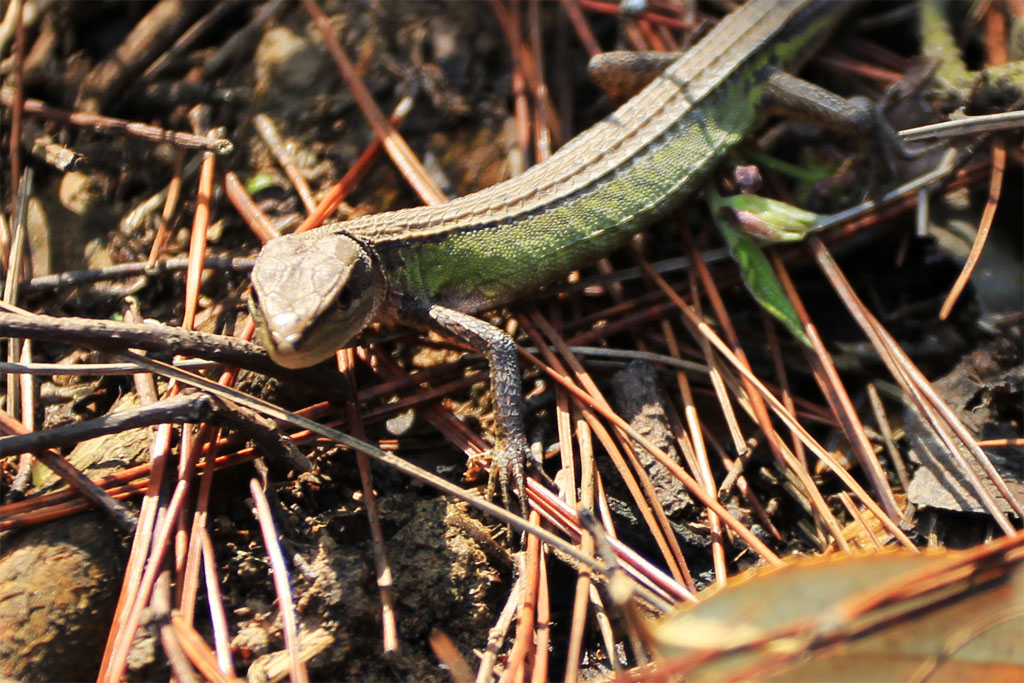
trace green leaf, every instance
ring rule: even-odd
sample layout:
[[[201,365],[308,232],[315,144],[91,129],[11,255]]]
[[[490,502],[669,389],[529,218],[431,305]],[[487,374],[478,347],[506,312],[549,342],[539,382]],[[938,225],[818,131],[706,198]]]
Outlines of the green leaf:
[[[823,222],[822,216],[818,214],[781,201],[756,195],[741,194],[723,198],[714,192],[709,196],[716,219],[722,221],[728,216],[740,231],[763,242],[772,243],[803,241],[807,235],[820,229]]]
[[[280,178],[274,174],[270,173],[259,173],[246,180],[245,187],[246,191],[252,196],[266,189],[274,187],[281,187],[282,185]]]
[[[712,187],[707,193],[715,222],[727,244],[734,259],[739,267],[744,284],[750,293],[761,306],[788,329],[791,334],[806,346],[811,347],[810,341],[804,331],[794,307],[777,278],[770,264],[753,238],[733,228],[727,219],[723,217],[721,209],[725,206],[722,199]],[[792,206],[796,211],[803,211]]]

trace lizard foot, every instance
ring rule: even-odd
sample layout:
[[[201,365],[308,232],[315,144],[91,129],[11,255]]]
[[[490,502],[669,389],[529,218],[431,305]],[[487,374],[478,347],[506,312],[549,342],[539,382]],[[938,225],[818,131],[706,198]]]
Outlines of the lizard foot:
[[[525,440],[517,440],[519,443],[507,444],[496,444],[493,450],[487,489],[487,497],[494,500],[500,491],[502,503],[507,510],[514,510],[514,500],[518,498],[519,512],[525,518],[529,512],[528,499],[526,491],[526,476],[527,470],[549,488],[555,491],[555,484],[544,471],[541,461],[526,444]]]

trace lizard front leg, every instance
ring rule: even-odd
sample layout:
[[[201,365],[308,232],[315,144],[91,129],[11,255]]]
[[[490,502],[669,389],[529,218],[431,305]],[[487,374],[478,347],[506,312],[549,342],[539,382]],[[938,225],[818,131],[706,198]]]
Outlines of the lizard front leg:
[[[513,491],[518,498],[524,515],[527,509],[525,474],[527,463],[531,464],[539,476],[545,479],[541,464],[534,456],[528,446],[523,423],[524,405],[516,347],[512,338],[502,330],[485,321],[463,312],[435,304],[416,312],[418,317],[425,317],[429,324],[471,345],[486,357],[489,364],[491,385],[496,419],[496,436],[492,454],[492,462],[487,495],[492,498],[500,487],[503,504],[510,509]]]

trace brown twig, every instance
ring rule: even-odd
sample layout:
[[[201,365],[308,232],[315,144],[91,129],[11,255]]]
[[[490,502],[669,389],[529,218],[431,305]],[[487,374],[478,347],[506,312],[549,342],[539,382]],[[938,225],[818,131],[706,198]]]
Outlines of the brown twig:
[[[948,448],[949,453],[957,461],[960,471],[971,483],[974,493],[1006,535],[1014,533],[1013,526],[962,455],[954,439],[964,446],[985,473],[1007,503],[1019,516],[1023,516],[1020,503],[1009,491],[1005,483],[964,426],[937,394],[923,375],[885,329],[862,303],[820,240],[813,236],[808,243],[820,267],[836,290],[848,310],[872,342],[896,380],[911,397]]]
[[[150,63],[139,77],[140,83],[147,83],[153,80],[168,68],[177,64],[194,44],[198,40],[226,15],[237,7],[239,0],[223,0],[213,4],[209,11],[198,19],[182,33],[164,53]]]
[[[777,556],[716,500],[706,492],[696,480],[645,437],[634,430],[619,416],[607,408],[607,404],[579,388],[555,368],[545,364],[531,354],[520,349],[520,354],[537,367],[546,373],[588,407],[622,431],[631,439],[636,441],[686,485],[687,489],[705,505],[715,511],[748,545],[769,562],[779,562]],[[604,428],[597,421],[591,422],[591,426],[599,436]],[[573,355],[563,353],[564,358]],[[541,346],[542,351],[546,351],[546,346]]]
[[[97,64],[81,82],[75,101],[76,108],[88,112],[97,112],[104,109],[130,80],[140,73],[182,30],[199,7],[183,0],[159,0],[132,29],[118,48],[108,57]]]
[[[988,196],[973,244],[961,271],[940,308],[939,319],[946,320],[971,277],[984,249],[995,215],[1002,189],[1007,156],[1005,142],[998,140],[992,143],[992,165]]]
[[[235,146],[230,140],[223,138],[211,139],[185,132],[168,130],[157,126],[78,111],[69,112],[51,107],[38,100],[29,98],[24,100],[24,113],[82,127],[88,127],[102,132],[122,134],[155,142],[165,142],[186,149],[208,150],[220,155],[230,154]],[[0,89],[0,103],[12,108],[17,100],[14,89],[6,87]]]
[[[291,682],[296,683],[308,683],[309,679],[304,660],[300,656],[300,648],[297,619],[291,593],[291,589],[288,570],[273,521],[271,511],[260,481],[254,478],[249,481],[249,489],[252,496],[264,543],[270,562],[273,578],[273,582],[281,616],[283,635],[289,658]]]
[[[381,616],[383,647],[385,653],[395,654],[399,651],[400,645],[395,607],[395,595],[392,570],[380,518],[369,459],[365,454],[359,453],[357,459],[367,520],[370,529],[377,581],[381,602]],[[366,439],[366,432],[358,409],[360,404],[356,398],[357,387],[355,373],[356,350],[350,348],[339,352],[339,370],[348,378],[352,399],[348,403],[348,417],[353,435],[361,439]]]
[[[668,522],[649,476],[637,461],[632,444],[623,438],[624,447],[620,448],[607,429],[596,420],[596,415],[585,407],[591,407],[606,417],[614,413],[593,381],[550,324],[536,312],[529,317],[519,317],[520,324],[537,346],[549,365],[537,364],[539,368],[551,373],[562,386],[578,397],[584,393],[588,399],[583,405],[583,415],[612,460],[625,483],[674,577],[683,584],[688,571],[676,538]],[[542,342],[541,331],[555,344],[569,368]],[[531,362],[540,363],[533,356],[521,350],[522,355]],[[615,415],[622,424],[627,423]]]
[[[70,486],[78,491],[86,498],[110,515],[123,530],[130,531],[135,528],[136,519],[134,513],[114,499],[55,451],[47,449],[37,450],[36,457],[59,476]],[[29,432],[27,428],[4,411],[0,410],[0,429],[4,434],[21,436],[6,436],[0,442],[5,443],[5,455],[11,455],[34,449],[26,448],[17,448],[6,443],[8,439],[26,438],[30,440],[40,432]]]
[[[173,258],[154,261],[153,265],[142,261],[116,264],[111,266],[39,276],[33,278],[21,284],[21,289],[26,292],[33,293],[63,288],[68,288],[143,275],[154,277],[167,273],[184,270],[188,267],[188,258]],[[218,257],[207,257],[203,264],[203,269],[245,271],[250,271],[255,259],[247,258]]]
[[[434,182],[406,142],[390,123],[380,110],[334,34],[327,17],[313,0],[303,0],[303,5],[314,21],[328,50],[361,110],[396,166],[425,204],[430,205],[445,202],[447,198]]]
[[[509,9],[501,2],[494,2],[490,4],[498,20],[510,48],[515,50],[517,58],[522,66],[522,74],[528,88],[536,92],[540,90],[540,75],[532,53],[522,41],[515,38],[518,28],[518,24],[511,15]],[[549,100],[546,105],[549,119],[548,126],[552,133],[552,138],[555,145],[561,145],[561,121],[553,104]]]
[[[258,113],[253,120],[253,124],[260,136],[282,168],[298,194],[308,214],[312,214],[316,207],[309,184],[296,165],[291,153],[287,148],[275,123],[269,116],[263,113]]]
[[[183,150],[179,150],[176,156],[174,169],[167,191],[159,225],[154,236],[149,257],[146,264],[147,269],[153,268],[160,256],[170,236],[170,223],[175,213],[180,196],[185,155]]]
[[[18,192],[18,186],[21,173],[20,149],[22,132],[22,118],[26,103],[24,92],[25,31],[23,22],[24,2],[17,2],[11,6],[14,12],[13,19],[15,27],[15,85],[10,103],[4,103],[12,109],[11,122],[11,133],[9,141],[10,149],[10,174],[11,196],[16,197]]]
[[[224,184],[225,192],[229,200],[252,231],[255,236],[263,243],[276,239],[280,234],[250,196],[238,176],[233,171],[229,171],[224,174]]]
[[[108,351],[115,351],[133,348],[204,358],[257,371],[272,376],[300,380],[324,395],[341,398],[344,394],[342,377],[333,373],[328,376],[321,370],[288,371],[275,364],[263,348],[255,344],[230,337],[148,324],[132,324],[106,320],[21,314],[0,311],[0,326],[7,336],[22,337],[65,343]]]
[[[863,426],[829,353],[810,318],[801,298],[784,267],[775,260],[776,273],[800,320],[806,334],[812,345],[812,351],[806,355],[815,371],[814,376],[840,424],[853,452],[870,482],[883,508],[892,520],[898,521],[903,517],[884,472],[864,431]]]
[[[216,657],[201,636],[185,619],[173,613],[170,617],[170,622],[185,653],[200,672],[205,680],[221,683],[237,680],[233,675],[227,674],[221,670]]]
[[[4,452],[0,458],[23,452],[67,447],[88,439],[132,429],[170,423],[213,423],[241,431],[260,444],[261,448],[270,455],[281,459],[300,471],[310,471],[311,465],[294,447],[286,436],[282,435],[273,422],[260,417],[241,407],[227,405],[222,400],[203,393],[191,393],[165,399],[159,402],[111,413],[105,416],[42,431],[26,432],[0,439]],[[5,428],[12,424],[4,421]]]
[[[318,227],[340,206],[348,206],[343,202],[348,195],[366,174],[383,148],[383,140],[379,137],[375,137],[371,144],[367,147],[348,171],[325,195],[320,202],[295,231],[296,234]],[[389,121],[392,127],[397,129],[402,123],[412,107],[412,98],[404,97],[395,108]]]

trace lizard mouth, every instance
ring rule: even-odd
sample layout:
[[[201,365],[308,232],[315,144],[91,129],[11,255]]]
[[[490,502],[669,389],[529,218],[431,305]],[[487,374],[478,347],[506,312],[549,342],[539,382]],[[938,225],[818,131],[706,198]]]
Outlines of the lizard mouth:
[[[275,363],[289,369],[300,369],[315,365],[333,356],[335,352],[333,346],[327,349],[321,348],[303,348],[308,340],[302,339],[278,339],[268,340],[264,337],[263,344]]]
[[[275,363],[289,369],[300,369],[315,365],[329,358],[334,354],[334,350],[306,350],[302,349],[301,339],[296,342],[282,341],[278,343],[264,344]]]
[[[280,314],[270,320],[266,319],[257,305],[250,301],[250,308],[257,322],[257,330],[260,341],[275,363],[289,369],[301,369],[315,365],[331,357],[337,348],[333,344],[328,347],[312,344],[309,327],[301,324],[299,317],[291,314]]]
[[[315,344],[308,334],[298,334],[282,335],[275,330],[270,330],[268,336],[269,340],[264,339],[264,344],[272,358],[277,364],[290,369],[299,369],[313,366],[334,356],[337,347],[334,343],[327,346]]]

